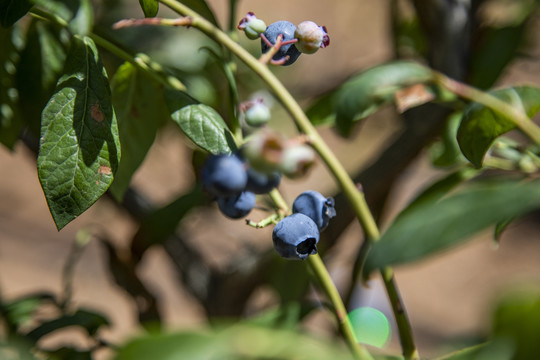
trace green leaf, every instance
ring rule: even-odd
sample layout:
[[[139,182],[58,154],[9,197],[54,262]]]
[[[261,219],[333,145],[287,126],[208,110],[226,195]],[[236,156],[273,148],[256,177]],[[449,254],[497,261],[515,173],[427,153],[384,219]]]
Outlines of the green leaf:
[[[540,332],[540,292],[536,289],[524,289],[507,295],[500,301],[494,314],[493,325],[493,333],[495,340],[509,343],[513,352],[511,359],[516,360],[526,360],[531,359],[531,354],[540,354],[540,344],[537,336]]]
[[[151,335],[131,342],[118,351],[116,360],[141,360],[151,359],[155,360],[176,359],[205,359],[209,360],[228,359],[271,359],[322,360],[333,359],[338,360],[353,359],[346,348],[305,335],[295,331],[241,324],[237,324],[220,330],[203,332],[187,332],[172,334]]]
[[[86,330],[87,333],[91,336],[95,335],[99,328],[110,324],[106,317],[98,313],[82,309],[78,309],[74,314],[65,314],[56,319],[45,322],[28,333],[27,336],[35,342],[39,340],[42,337],[56,330],[72,326],[79,326]]]
[[[466,109],[459,127],[457,137],[461,150],[466,158],[477,167],[481,167],[485,156],[495,139],[500,136],[514,129],[515,124],[499,114],[484,106],[477,103],[472,103]],[[531,118],[540,110],[540,89],[532,86],[521,86],[495,90],[489,93],[490,94],[522,110]]]
[[[16,80],[16,84],[19,95],[20,112],[24,120],[36,137],[38,137],[40,130],[41,112],[54,92],[56,84],[62,72],[66,56],[66,50],[63,43],[60,41],[61,33],[51,24],[40,21],[34,20],[30,24],[27,34],[26,44],[20,55],[20,60],[17,67]]]
[[[159,1],[157,0],[139,0],[139,3],[143,11],[145,18],[154,17],[157,15],[159,8]]]
[[[424,201],[399,215],[369,252],[364,268],[364,276],[368,276],[371,271],[392,265],[412,262],[449,248],[463,242],[473,234],[509,217],[521,215],[535,208],[540,206],[540,181],[533,181],[524,183],[514,182],[490,182],[486,181],[456,193],[441,200],[436,196],[430,201]]]
[[[38,293],[36,294],[32,294],[18,299],[10,303],[5,305],[3,310],[7,321],[11,324],[18,326],[24,326],[30,324],[34,316],[35,311],[44,304],[49,303],[56,303],[53,295],[48,293]]]
[[[13,149],[23,125],[17,104],[19,96],[15,83],[16,64],[18,63],[19,57],[17,44],[20,40],[20,33],[18,25],[7,29],[0,28],[0,143],[4,144],[8,149]]]
[[[354,122],[366,117],[378,110],[381,106],[393,101],[394,94],[399,90],[415,84],[429,82],[432,78],[432,73],[430,69],[417,63],[408,61],[396,61],[371,68],[355,76],[346,82],[338,91],[335,95],[334,102],[336,114],[336,125],[339,132],[345,136],[349,135],[352,129]]]
[[[125,63],[117,71],[111,82],[113,104],[118,121],[118,127],[120,138],[122,158],[114,181],[109,190],[118,201],[122,200],[125,191],[129,186],[132,176],[143,161],[155,138],[157,131],[169,117],[163,97],[162,87],[142,73],[129,63]]]
[[[459,350],[436,359],[434,360],[508,360],[513,359],[512,354],[513,350],[510,343],[502,341],[492,341],[490,342],[484,343]]]
[[[49,12],[54,14],[63,20],[67,23],[71,32],[75,34],[86,35],[92,30],[94,18],[91,0],[33,0],[38,6],[43,8]]]
[[[213,12],[205,0],[180,0],[180,2],[184,4],[205,18],[213,24],[219,27],[217,21]]]
[[[16,22],[28,12],[33,5],[30,0],[0,0],[0,24],[5,28],[11,27]]]
[[[172,119],[176,122],[187,137],[193,141],[197,146],[213,154],[217,154],[230,153],[234,147],[234,142],[233,137],[226,124],[218,112],[211,107],[203,104],[191,104],[180,108],[177,110],[172,110],[171,115]]]
[[[457,133],[460,123],[461,123],[462,113],[454,113],[448,117],[439,142],[433,144],[429,150],[433,165],[437,167],[450,167],[468,163],[467,159],[465,159],[459,147],[457,140]]]
[[[112,182],[117,169],[120,156],[120,146],[116,120],[111,101],[111,94],[106,73],[94,43],[90,38],[75,36],[66,61],[65,73],[59,80],[56,93],[50,99],[42,114],[41,138],[38,160],[38,175],[52,216],[59,230],[87,209],[104,194]]]
[[[306,110],[306,114],[310,120],[312,124],[316,126],[327,125],[333,125],[335,122],[334,106],[334,102],[333,98],[335,94],[335,90],[333,90],[321,96]]]
[[[169,236],[174,233],[179,223],[191,209],[207,202],[208,196],[198,187],[191,191],[182,195],[167,205],[155,211],[142,221],[140,226],[134,237],[133,243],[144,244],[149,245],[162,243]]]

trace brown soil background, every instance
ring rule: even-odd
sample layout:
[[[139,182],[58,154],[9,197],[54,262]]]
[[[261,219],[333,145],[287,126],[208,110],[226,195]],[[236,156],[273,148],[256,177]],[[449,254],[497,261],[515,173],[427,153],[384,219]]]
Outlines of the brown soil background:
[[[495,250],[491,241],[491,232],[485,231],[467,244],[423,262],[396,268],[396,277],[416,335],[421,355],[439,354],[444,350],[442,344],[453,339],[483,332],[489,325],[489,316],[493,302],[501,293],[519,284],[539,283],[540,279],[540,250],[539,229],[533,218],[513,224],[507,231],[499,248]],[[86,228],[97,234],[105,234],[118,245],[126,244],[136,229],[135,224],[107,200],[102,200],[60,232],[56,232],[37,178],[34,156],[20,143],[12,153],[0,147],[0,287],[3,297],[9,300],[37,291],[61,292],[61,273],[77,231]],[[285,18],[295,23],[310,19],[327,26],[331,37],[331,47],[312,56],[302,56],[295,67],[278,70],[280,76],[295,94],[319,88],[323,89],[357,70],[386,61],[391,57],[388,16],[388,1],[318,1],[275,1],[265,4],[260,1],[240,1],[239,15],[251,10],[269,22]],[[114,342],[125,341],[139,332],[134,304],[113,282],[105,267],[105,252],[96,240],[87,246],[75,271],[74,306],[88,307],[105,313],[114,325],[102,333],[103,337]],[[189,187],[194,175],[182,164],[189,164],[189,156],[179,132],[169,129],[162,133],[133,181],[135,187],[158,204],[163,204]],[[167,256],[160,249],[151,249],[143,261],[139,272],[157,297],[167,325],[172,329],[183,329],[201,325],[204,320],[202,310],[177,281]],[[224,220],[218,213],[190,219],[187,228],[194,233],[193,239],[201,244],[202,251],[219,263],[221,254],[238,250],[245,240],[262,247],[271,246],[268,230],[256,231],[238,222]],[[400,125],[390,111],[386,110],[369,119],[353,141],[344,141],[327,129],[320,130],[350,171],[365,166],[370,159],[386,145]],[[426,184],[438,175],[423,156],[403,174],[391,197],[387,219],[391,217]],[[320,163],[303,181],[284,181],[281,189],[290,202],[302,190],[309,188],[331,193],[335,185]],[[358,245],[360,230],[356,224],[347,230],[343,244],[328,260],[331,271],[338,283],[346,281],[349,249]],[[537,61],[524,60],[511,65],[499,84],[540,83],[540,65]],[[62,340],[84,346],[83,338],[76,333],[66,332],[60,336]],[[223,1],[210,1],[217,13],[225,14]],[[384,294],[375,293],[376,302],[384,302]],[[313,324],[328,324],[329,320],[324,316]],[[398,352],[395,340],[388,350]]]

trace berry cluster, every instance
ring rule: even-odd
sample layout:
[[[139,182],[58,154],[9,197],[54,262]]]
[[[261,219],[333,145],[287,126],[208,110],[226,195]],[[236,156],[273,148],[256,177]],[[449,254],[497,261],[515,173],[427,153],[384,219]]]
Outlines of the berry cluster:
[[[328,224],[330,219],[336,215],[333,198],[327,198],[315,191],[310,191],[304,192],[297,197],[293,204],[293,214],[284,218],[275,226],[272,236],[274,247],[277,253],[284,258],[305,260],[310,255],[317,253],[317,245],[319,241],[320,231],[324,230]]]
[[[261,49],[263,54],[267,52],[273,47],[277,47],[276,53],[272,57],[271,63],[277,65],[289,65],[295,62],[302,53],[309,54],[313,54],[320,48],[325,48],[330,42],[326,27],[318,25],[311,21],[306,21],[302,22],[297,26],[288,21],[282,20],[275,22],[266,27],[266,24],[255,16],[253,12],[250,12],[239,22],[238,29],[243,30],[249,39],[254,39],[261,38]]]
[[[202,168],[202,180],[203,188],[210,194],[216,197],[219,209],[226,216],[233,219],[238,219],[246,216],[255,206],[256,198],[255,194],[266,194],[279,185],[281,178],[281,174],[277,172],[264,173],[258,171],[249,165],[250,164],[238,154],[223,154],[221,155],[210,155]]]

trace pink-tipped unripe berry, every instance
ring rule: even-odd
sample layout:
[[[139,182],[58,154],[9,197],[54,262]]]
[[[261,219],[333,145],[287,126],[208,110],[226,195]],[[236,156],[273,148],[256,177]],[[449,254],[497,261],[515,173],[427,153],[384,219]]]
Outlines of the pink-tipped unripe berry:
[[[315,23],[311,21],[304,21],[299,24],[296,29],[295,34],[295,38],[299,40],[295,45],[300,52],[308,54],[312,54],[316,52],[319,48],[323,48],[329,45],[329,37],[326,30],[325,26],[319,26]]]

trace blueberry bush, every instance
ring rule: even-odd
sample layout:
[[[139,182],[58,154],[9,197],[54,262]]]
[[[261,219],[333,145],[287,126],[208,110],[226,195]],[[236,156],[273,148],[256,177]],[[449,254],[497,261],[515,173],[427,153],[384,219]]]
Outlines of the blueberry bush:
[[[103,313],[70,305],[73,282],[71,273],[86,244],[99,236],[85,229],[78,232],[65,267],[62,295],[36,292],[17,299],[0,299],[0,359],[93,359],[105,348],[113,359],[425,359],[415,337],[392,267],[417,262],[465,242],[480,231],[492,227],[496,243],[510,223],[540,208],[540,129],[532,120],[540,109],[540,87],[533,84],[494,88],[506,66],[523,54],[520,47],[531,34],[529,26],[537,14],[536,0],[390,1],[394,59],[354,73],[308,99],[296,99],[280,80],[301,61],[308,61],[342,41],[318,21],[307,20],[296,24],[286,18],[267,24],[264,14],[238,14],[236,0],[227,0],[228,24],[222,26],[205,0],[130,0],[140,16],[136,18],[115,17],[115,2],[82,0],[0,0],[0,142],[9,150],[21,142],[36,154],[37,173],[54,225],[60,231],[102,198],[116,203],[139,224],[126,252],[99,235],[113,280],[134,300],[144,333],[125,343],[109,343],[99,331],[112,325]],[[532,359],[540,353],[540,291],[533,289],[503,299],[494,310],[491,331],[438,359]],[[159,208],[131,186],[133,176],[162,131],[180,131],[193,160],[190,169],[197,177],[193,188]],[[162,247],[171,258],[182,284],[204,308],[209,323],[201,329],[175,332],[164,329],[156,297],[135,270],[150,247]],[[228,268],[212,268],[178,227],[192,212],[217,210],[235,227],[254,233],[270,228],[264,249],[257,248],[230,260]],[[354,138],[365,119],[376,114],[391,107],[402,123],[402,131],[368,167],[356,173],[346,170],[343,161],[352,156],[336,153],[319,131],[328,127],[344,138]],[[142,27],[150,38],[164,30],[199,32],[209,40],[198,50],[213,61],[193,71],[158,62],[155,57],[130,50],[130,33]],[[429,153],[432,167],[442,173],[382,228],[381,222],[388,196],[398,177],[422,153]],[[349,285],[338,289],[322,258],[340,244],[345,228],[355,221],[362,227],[348,275]],[[316,163],[322,164],[337,184],[334,193],[324,195],[307,187],[289,203],[280,190],[284,178],[300,184]],[[388,317],[375,309],[349,309],[353,292],[375,276],[381,277],[392,311]],[[85,348],[60,343],[56,348],[43,346],[42,338],[73,327],[81,328],[90,345]],[[329,336],[314,335],[309,327],[302,327],[309,315],[322,308],[336,318]],[[277,306],[247,312],[249,299],[256,289],[267,286],[280,297]],[[506,15],[507,21],[491,23],[482,20],[493,7]],[[401,350],[394,353],[385,348],[392,325]],[[297,133],[281,130],[283,122],[291,122]],[[46,317],[38,315],[44,308],[51,309]]]

